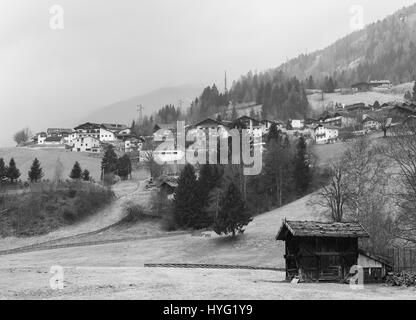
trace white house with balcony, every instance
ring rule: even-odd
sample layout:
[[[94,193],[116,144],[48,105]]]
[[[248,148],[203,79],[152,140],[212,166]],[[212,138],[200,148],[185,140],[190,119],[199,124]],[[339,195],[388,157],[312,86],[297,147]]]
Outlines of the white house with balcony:
[[[367,115],[364,115],[363,123],[363,130],[365,131],[376,130],[380,130],[381,126],[381,123],[378,121]]]
[[[321,124],[317,126],[316,126],[313,133],[315,140],[316,143],[319,144],[333,143],[334,142],[338,139],[339,134],[339,130],[337,127],[333,127],[327,126]]]
[[[41,132],[37,134],[37,144],[44,144],[47,137],[47,134],[45,132]]]
[[[305,122],[303,119],[292,119],[290,122],[290,124],[293,130],[299,130],[304,128]]]
[[[88,136],[84,137],[80,137],[76,138],[73,142],[73,147],[72,151],[75,152],[96,152],[96,153],[100,152],[100,140],[91,136]]]
[[[106,142],[110,141],[114,141],[117,140],[116,135],[116,133],[109,130],[104,127],[100,127],[100,141]]]

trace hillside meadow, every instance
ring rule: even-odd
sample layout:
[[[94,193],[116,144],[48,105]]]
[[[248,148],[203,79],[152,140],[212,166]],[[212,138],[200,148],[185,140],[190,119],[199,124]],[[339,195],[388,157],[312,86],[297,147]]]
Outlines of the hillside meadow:
[[[97,182],[100,178],[101,156],[83,153],[70,152],[62,149],[45,149],[47,148],[40,149],[18,148],[0,148],[0,158],[3,158],[7,165],[9,162],[10,158],[14,158],[21,175],[20,179],[23,181],[27,181],[28,173],[33,161],[36,157],[40,161],[44,174],[44,179],[52,179],[54,176],[57,160],[59,159],[63,166],[63,171],[62,178],[64,179],[69,178],[69,175],[73,166],[77,160],[80,164],[82,169],[86,169],[90,172],[90,176]]]
[[[358,92],[349,94],[333,93],[325,93],[323,101],[321,93],[315,93],[308,96],[308,100],[310,104],[311,108],[314,112],[323,112],[328,104],[333,103],[339,103],[347,105],[350,105],[358,103],[364,103],[367,105],[373,105],[376,100],[381,104],[395,101],[400,102],[404,102],[404,94],[408,91],[412,91],[413,83],[405,83],[393,87],[390,89],[374,89],[373,91],[363,92]]]

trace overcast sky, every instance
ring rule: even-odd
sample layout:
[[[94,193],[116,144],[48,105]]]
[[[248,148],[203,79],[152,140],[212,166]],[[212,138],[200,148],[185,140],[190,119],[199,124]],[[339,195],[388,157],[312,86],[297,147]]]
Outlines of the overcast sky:
[[[364,20],[365,24],[381,19],[402,7],[413,3],[409,0],[382,1],[378,0],[289,0],[285,1],[271,0],[93,0],[25,0],[0,0],[0,116],[2,120],[0,128],[0,146],[12,145],[11,135],[20,128],[27,126],[34,132],[51,127],[76,125],[75,121],[99,107],[165,86],[185,84],[197,84],[208,85],[215,82],[223,88],[223,71],[227,70],[230,82],[250,70],[262,70],[277,66],[289,58],[324,47],[352,31],[350,24],[351,17],[350,8],[354,5],[361,5],[364,9]],[[52,16],[49,12],[52,5],[60,5],[64,11],[64,29],[51,29],[49,23]]]

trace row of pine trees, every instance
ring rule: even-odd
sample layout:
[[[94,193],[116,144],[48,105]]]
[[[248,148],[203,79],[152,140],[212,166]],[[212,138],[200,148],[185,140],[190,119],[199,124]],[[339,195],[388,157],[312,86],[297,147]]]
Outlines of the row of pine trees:
[[[3,158],[0,158],[0,182],[9,181],[13,183],[15,181],[19,178],[21,174],[19,170],[16,165],[14,158],[11,158],[7,167],[6,165]]]
[[[238,187],[234,181],[229,182],[224,193],[221,188],[224,173],[219,166],[211,165],[205,165],[201,167],[198,179],[194,168],[191,164],[187,164],[182,171],[179,179],[177,191],[175,192],[173,216],[177,227],[181,229],[202,229],[212,227],[215,232],[219,234],[230,234],[242,233],[245,227],[252,219]]]
[[[127,179],[131,174],[132,168],[131,161],[128,155],[126,154],[120,157],[116,154],[113,147],[109,146],[104,153],[101,166],[103,175],[110,174],[115,174],[119,176],[123,179]],[[0,182],[9,182],[14,183],[21,177],[21,173],[16,164],[14,158],[11,158],[7,166],[3,158],[0,158]],[[40,162],[37,158],[35,158],[28,173],[28,180],[31,182],[39,182],[44,176],[44,172]],[[74,180],[80,180],[89,181],[91,180],[90,173],[87,169],[82,169],[78,161],[76,161],[70,173],[69,177]]]
[[[9,165],[6,165],[4,159],[0,157],[0,182],[7,182],[13,183],[17,181],[21,177],[21,173],[16,164],[14,158],[10,158]],[[28,180],[35,183],[40,181],[44,176],[44,172],[40,162],[37,158],[35,158],[28,173]],[[90,173],[87,169],[83,170],[78,162],[75,162],[70,174],[70,179],[82,179],[85,181],[90,181]]]

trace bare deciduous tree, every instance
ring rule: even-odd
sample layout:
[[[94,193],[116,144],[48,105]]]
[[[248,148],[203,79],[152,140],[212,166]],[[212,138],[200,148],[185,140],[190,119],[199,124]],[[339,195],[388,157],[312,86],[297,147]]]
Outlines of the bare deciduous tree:
[[[400,211],[396,221],[396,236],[409,242],[416,243],[416,123],[415,119],[410,119],[402,125],[393,129],[386,153],[395,163],[398,167],[397,179],[396,182],[397,190],[395,193],[395,199]]]
[[[360,222],[370,234],[370,239],[369,246],[376,251],[382,251],[391,239],[391,235],[390,231],[392,223],[392,219],[389,215],[390,197],[386,194],[388,178],[388,164],[385,158],[381,153],[378,147],[364,136],[363,138],[355,139],[349,143],[348,147],[340,160],[330,164],[330,181],[328,185],[322,188],[318,195],[318,199],[317,204],[327,208],[331,215],[332,220],[338,222],[351,220]]]
[[[348,146],[343,157],[343,161],[347,167],[348,179],[348,183],[350,186],[350,196],[347,204],[350,214],[354,219],[361,220],[368,214],[369,206],[371,206],[374,200],[373,197],[380,198],[377,195],[387,199],[384,195],[387,185],[389,175],[387,170],[388,168],[388,163],[378,147],[365,137],[357,139],[354,139]],[[381,201],[378,198],[377,202]]]
[[[21,145],[21,144],[26,142],[29,141],[30,137],[31,137],[31,133],[29,129],[30,128],[25,128],[19,131],[14,134],[13,138],[17,145]]]
[[[350,190],[349,186],[347,182],[346,173],[346,164],[342,161],[334,161],[329,164],[329,169],[331,177],[328,185],[323,187],[318,193],[318,197],[317,204],[330,210],[331,217],[334,222],[341,222],[344,217],[344,208],[346,204],[350,197]]]
[[[384,134],[384,138],[388,137],[387,136],[387,132],[391,127],[392,123],[392,119],[389,114],[389,111],[387,110],[380,110],[376,112],[374,112],[370,115],[372,116],[370,117],[378,123],[379,123],[380,127]]]
[[[150,173],[152,179],[154,179],[160,176],[163,172],[163,166],[162,166],[158,163],[157,162],[155,158],[154,147],[151,143],[147,143],[143,148],[144,149],[140,153],[141,158],[143,158]]]
[[[53,177],[53,181],[56,183],[58,183],[62,181],[64,168],[62,163],[60,159],[61,158],[57,158],[55,165],[54,175]]]

